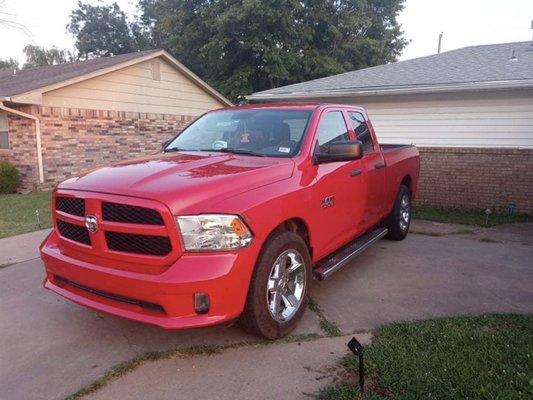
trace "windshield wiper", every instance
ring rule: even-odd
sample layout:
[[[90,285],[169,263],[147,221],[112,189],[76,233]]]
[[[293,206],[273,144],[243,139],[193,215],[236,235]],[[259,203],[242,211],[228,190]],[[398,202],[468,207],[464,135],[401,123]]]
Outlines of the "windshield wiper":
[[[242,149],[226,148],[222,148],[216,151],[218,151],[228,153],[240,154],[247,155],[262,157],[266,157],[266,155],[261,153],[256,152],[249,150]]]
[[[217,152],[230,153],[248,155],[260,157],[266,157],[265,154],[255,152],[250,150],[240,149],[227,148],[215,149],[186,149],[175,147],[163,150],[164,153],[169,152],[177,152],[182,151],[193,152]]]
[[[171,152],[188,151],[195,151],[193,150],[189,150],[177,147],[173,147],[171,148],[167,148],[163,150],[163,153]]]

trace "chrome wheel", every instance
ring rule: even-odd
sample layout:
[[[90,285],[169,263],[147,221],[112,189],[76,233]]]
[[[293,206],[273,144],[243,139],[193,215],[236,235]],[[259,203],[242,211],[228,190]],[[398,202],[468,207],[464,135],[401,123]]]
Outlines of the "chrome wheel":
[[[404,194],[401,200],[400,205],[400,227],[402,231],[404,231],[408,229],[410,218],[410,200],[408,195]]]
[[[271,315],[277,322],[285,322],[291,319],[297,312],[303,300],[305,291],[306,273],[306,269],[301,255],[297,250],[289,249],[280,254],[275,261],[270,272],[266,296],[267,296],[267,304]]]

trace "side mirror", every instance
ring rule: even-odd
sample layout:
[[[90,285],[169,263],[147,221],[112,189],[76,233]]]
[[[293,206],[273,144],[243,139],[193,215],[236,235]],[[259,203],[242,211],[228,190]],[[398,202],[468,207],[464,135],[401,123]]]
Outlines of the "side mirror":
[[[162,145],[161,149],[163,149],[173,140],[171,139],[167,140],[162,143]]]
[[[362,158],[363,154],[362,143],[361,141],[337,141],[339,142],[334,142],[329,145],[329,153],[319,153],[315,154],[314,158],[316,164],[323,163],[332,162],[347,161],[356,160]]]

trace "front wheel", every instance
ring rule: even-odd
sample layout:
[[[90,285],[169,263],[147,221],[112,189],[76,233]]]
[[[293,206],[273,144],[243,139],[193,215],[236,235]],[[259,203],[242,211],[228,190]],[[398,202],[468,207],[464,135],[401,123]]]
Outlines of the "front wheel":
[[[271,339],[281,338],[289,334],[296,326],[305,311],[308,301],[308,292],[311,279],[311,262],[308,247],[300,236],[292,232],[284,231],[275,234],[265,243],[258,260],[253,276],[241,321],[245,328],[255,334]]]
[[[406,236],[409,229],[411,217],[411,195],[407,186],[401,185],[391,213],[384,222],[384,225],[389,231],[386,238],[394,240],[403,240]]]

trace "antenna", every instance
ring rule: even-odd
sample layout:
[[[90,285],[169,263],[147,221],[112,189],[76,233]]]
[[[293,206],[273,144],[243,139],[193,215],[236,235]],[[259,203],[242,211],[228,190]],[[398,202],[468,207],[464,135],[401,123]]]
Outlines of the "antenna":
[[[439,35],[438,44],[438,54],[442,53],[441,52],[441,46],[443,34],[443,33],[442,31]],[[533,20],[532,22],[532,30],[533,28]]]

